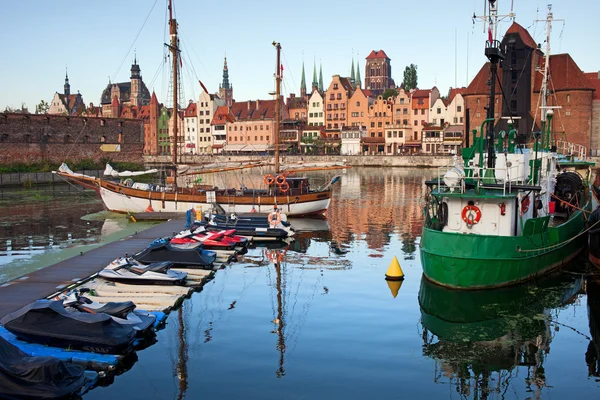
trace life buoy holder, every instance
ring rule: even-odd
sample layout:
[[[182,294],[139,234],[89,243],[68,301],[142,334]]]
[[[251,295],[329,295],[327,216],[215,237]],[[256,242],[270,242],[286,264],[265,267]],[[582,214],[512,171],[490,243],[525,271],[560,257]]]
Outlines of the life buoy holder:
[[[265,175],[263,180],[265,184],[270,185],[274,183],[275,181],[275,179],[272,174],[268,174],[266,175]]]
[[[461,216],[464,222],[471,226],[478,223],[480,220],[482,215],[481,211],[477,206],[473,205],[468,205],[464,207],[462,211]]]
[[[287,181],[285,176],[283,174],[279,174],[275,179],[275,183],[279,186],[283,185]]]
[[[530,199],[528,194],[527,196],[523,197],[521,201],[521,205],[520,210],[521,215],[525,214],[528,210],[530,205]]]
[[[281,223],[281,217],[279,212],[270,212],[268,216],[268,221],[270,226],[276,226]]]
[[[283,183],[283,184],[279,186],[280,191],[283,193],[289,192],[288,191],[290,187],[288,183],[286,182]]]

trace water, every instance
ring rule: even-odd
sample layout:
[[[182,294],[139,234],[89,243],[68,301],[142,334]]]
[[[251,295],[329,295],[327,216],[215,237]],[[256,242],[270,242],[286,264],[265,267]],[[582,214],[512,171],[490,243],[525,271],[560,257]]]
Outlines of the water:
[[[346,172],[335,192],[329,219],[292,221],[302,231],[287,249],[252,248],[242,261],[217,272],[216,277],[169,315],[166,328],[158,332],[158,343],[137,353],[137,361],[105,387],[96,387],[84,399],[126,398],[131,399],[219,398],[272,399],[486,398],[490,399],[565,398],[591,398],[600,392],[598,357],[600,346],[600,334],[597,327],[600,316],[600,280],[584,259],[575,261],[564,273],[527,285],[491,291],[453,293],[422,280],[418,243],[423,221],[419,206],[424,180],[434,174],[432,170],[372,169],[355,168]],[[396,255],[406,276],[395,298],[383,275]]]
[[[49,185],[30,188],[12,188],[0,190],[0,284],[11,280],[108,242],[113,241],[150,227],[153,223],[129,223],[125,216],[105,211],[100,198],[94,191],[82,190],[69,185]]]

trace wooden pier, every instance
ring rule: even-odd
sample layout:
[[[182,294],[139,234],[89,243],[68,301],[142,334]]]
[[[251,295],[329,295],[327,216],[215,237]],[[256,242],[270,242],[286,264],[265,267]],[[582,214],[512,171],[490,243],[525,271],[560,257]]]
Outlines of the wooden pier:
[[[0,318],[18,309],[39,299],[45,298],[72,286],[82,283],[101,270],[117,257],[127,254],[134,254],[146,248],[148,244],[157,238],[171,235],[182,230],[185,225],[185,213],[181,219],[170,220],[117,241],[83,252],[79,255],[44,268],[0,285]],[[199,284],[205,279],[213,275],[210,271],[199,272],[192,278],[194,282]],[[154,303],[157,309],[166,307],[166,302]],[[115,289],[115,299],[119,297],[119,291]],[[125,289],[120,293],[129,293]],[[103,293],[107,293],[106,289]]]

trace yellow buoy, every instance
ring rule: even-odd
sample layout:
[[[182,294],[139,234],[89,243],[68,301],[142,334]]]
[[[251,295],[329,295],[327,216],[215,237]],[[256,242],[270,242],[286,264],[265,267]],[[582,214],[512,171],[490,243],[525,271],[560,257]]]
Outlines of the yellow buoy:
[[[396,256],[394,256],[394,257],[385,275],[386,275],[386,280],[390,280],[395,281],[404,279],[404,274],[401,268],[398,260]]]
[[[403,281],[401,280],[393,280],[395,281],[390,280],[386,280],[386,281],[391,292],[395,299],[402,285]]]

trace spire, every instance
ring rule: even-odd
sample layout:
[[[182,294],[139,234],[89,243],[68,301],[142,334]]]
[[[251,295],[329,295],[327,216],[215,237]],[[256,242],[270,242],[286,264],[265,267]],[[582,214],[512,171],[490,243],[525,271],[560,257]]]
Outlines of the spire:
[[[314,60],[313,67],[313,72],[312,87],[313,91],[318,89],[318,84],[316,68],[316,60]]]
[[[356,64],[356,86],[357,88],[361,88],[362,83],[361,80],[360,69],[358,61],[358,57],[357,59]]]
[[[65,97],[68,97],[70,94],[70,86],[68,76],[68,71],[66,67],[65,69],[66,73],[65,77],[64,92]]]
[[[322,92],[324,91],[323,81],[322,64],[321,62],[320,66],[319,81],[319,91]]]
[[[350,78],[351,83],[354,85],[355,81],[355,75],[354,62],[354,58],[352,57],[351,73]]]
[[[220,88],[228,90],[229,89],[230,89],[229,79],[227,63],[227,59],[225,55],[224,63],[223,74],[223,81],[221,85],[220,84]]]
[[[306,83],[305,72],[304,61],[302,64],[301,89],[300,87],[300,89],[302,98],[303,97],[306,96]]]
[[[138,64],[137,63],[137,56],[134,52],[134,60],[130,70],[131,74],[130,79],[141,79],[140,70],[140,68]]]

